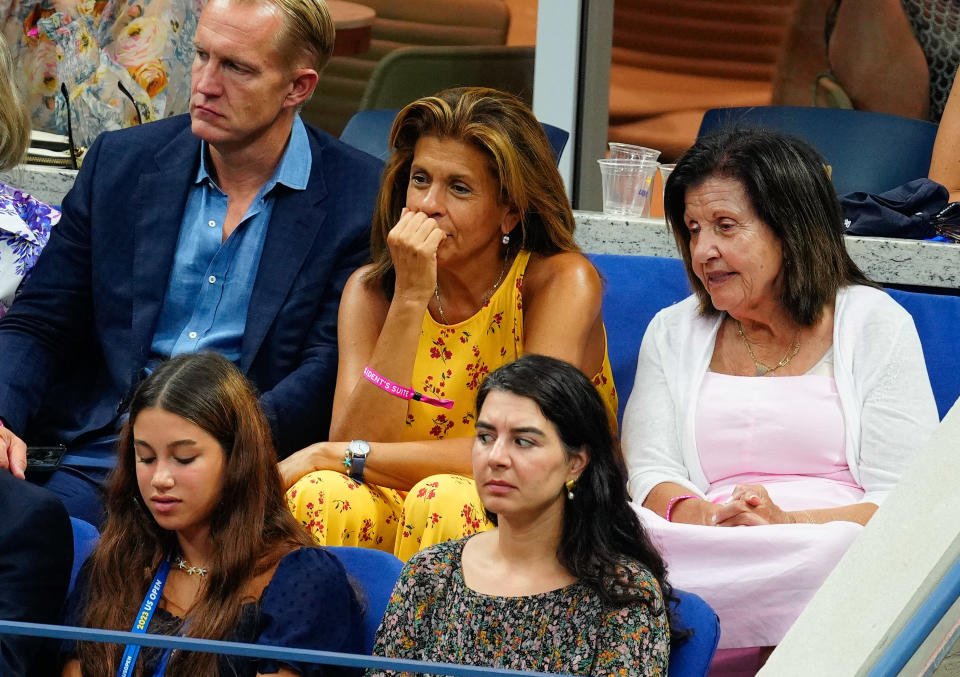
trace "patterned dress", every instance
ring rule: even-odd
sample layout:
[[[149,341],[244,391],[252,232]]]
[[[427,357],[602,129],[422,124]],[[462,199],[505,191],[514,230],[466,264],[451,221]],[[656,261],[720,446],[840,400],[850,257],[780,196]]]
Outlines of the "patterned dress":
[[[659,587],[651,574],[635,563],[624,563],[623,576],[644,593],[640,600],[619,609],[605,608],[594,590],[579,582],[545,593],[520,597],[496,597],[475,592],[465,585],[460,562],[465,539],[441,544],[416,554],[406,565],[393,592],[376,639],[374,655],[417,660],[441,661],[490,667],[584,675],[628,675],[632,677],[666,675],[669,650],[669,628]],[[394,671],[368,670],[367,677],[395,675]]]
[[[357,482],[337,471],[321,471],[308,474],[287,491],[288,504],[299,521],[309,529],[319,543],[329,545],[358,545],[390,551],[405,560],[420,549],[490,528],[472,478],[447,474],[427,477],[407,492]],[[463,322],[452,325],[440,324],[425,310],[412,380],[414,389],[436,396],[455,400],[452,411],[413,401],[408,404],[403,441],[421,441],[474,436],[475,393],[488,374],[523,355],[523,279],[531,252],[519,251],[503,282],[484,307]],[[600,372],[592,378],[615,428],[618,403],[608,356],[605,350]]]
[[[22,282],[28,275],[49,238],[51,229],[60,220],[60,212],[27,194],[0,182],[0,319],[4,316]]]

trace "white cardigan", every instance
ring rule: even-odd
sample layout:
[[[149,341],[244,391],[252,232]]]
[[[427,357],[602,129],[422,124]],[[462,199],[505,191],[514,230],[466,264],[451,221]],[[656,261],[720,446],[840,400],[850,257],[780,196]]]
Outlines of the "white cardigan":
[[[895,486],[901,474],[940,422],[912,316],[883,291],[865,286],[849,286],[837,292],[833,333],[834,371],[846,432],[846,459],[854,478],[866,492],[862,500],[878,504]],[[663,482],[674,482],[701,496],[709,485],[701,467],[695,442],[696,406],[701,385],[713,354],[716,336],[724,315],[700,316],[695,295],[660,311],[649,324],[640,348],[635,383],[623,415],[622,446],[629,472],[628,489],[635,503],[642,503],[652,488]]]

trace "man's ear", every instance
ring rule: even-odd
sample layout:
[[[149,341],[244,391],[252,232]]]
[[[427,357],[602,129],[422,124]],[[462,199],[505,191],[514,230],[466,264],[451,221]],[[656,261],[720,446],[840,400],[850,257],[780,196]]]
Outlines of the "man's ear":
[[[284,105],[295,107],[299,106],[309,99],[315,88],[318,82],[319,77],[317,72],[310,68],[298,68],[293,71],[293,77],[291,89],[285,98]]]

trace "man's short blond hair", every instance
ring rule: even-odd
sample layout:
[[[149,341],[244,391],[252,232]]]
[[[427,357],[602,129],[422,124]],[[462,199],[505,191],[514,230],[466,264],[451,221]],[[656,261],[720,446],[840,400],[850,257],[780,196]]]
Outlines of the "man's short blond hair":
[[[326,64],[333,52],[335,37],[335,27],[326,4],[324,0],[265,0],[281,12],[283,19],[283,29],[276,39],[280,52],[289,65],[296,67],[310,67],[319,73]]]

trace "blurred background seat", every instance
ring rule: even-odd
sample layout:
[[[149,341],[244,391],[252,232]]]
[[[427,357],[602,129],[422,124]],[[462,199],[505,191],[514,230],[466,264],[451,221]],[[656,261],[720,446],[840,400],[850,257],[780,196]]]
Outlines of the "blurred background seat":
[[[377,15],[372,28],[371,45],[368,52],[356,56],[332,58],[321,76],[315,96],[302,109],[304,119],[338,137],[350,116],[358,110],[369,80],[378,62],[388,54],[402,47],[452,45],[505,45],[510,22],[509,8],[503,0],[401,0],[363,0],[363,4],[374,9]]]
[[[383,58],[377,65],[368,82],[359,106],[359,110],[380,109],[398,109],[419,98],[431,95],[443,89],[465,85],[490,87],[515,94],[532,106],[535,48],[531,46],[439,46],[435,47],[411,47],[395,50]]]
[[[340,136],[340,140],[384,161],[390,156],[389,137],[395,117],[399,111],[395,108],[386,110],[365,110],[359,111],[351,117]],[[545,123],[541,123],[551,145],[555,159],[558,163],[569,137],[569,133],[561,128]]]
[[[759,127],[781,131],[802,138],[819,150],[831,167],[831,175],[836,192],[841,195],[857,191],[880,193],[917,178],[927,176],[933,146],[938,126],[931,122],[888,114],[831,108],[783,106],[759,106],[743,108],[723,108],[706,111],[697,136],[721,129],[744,127]]]

